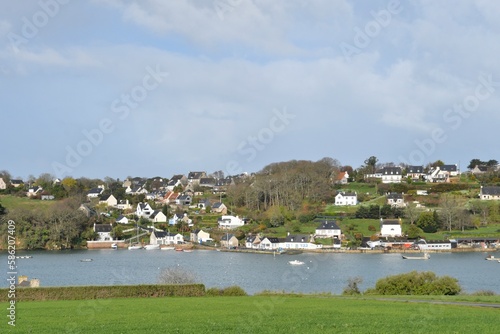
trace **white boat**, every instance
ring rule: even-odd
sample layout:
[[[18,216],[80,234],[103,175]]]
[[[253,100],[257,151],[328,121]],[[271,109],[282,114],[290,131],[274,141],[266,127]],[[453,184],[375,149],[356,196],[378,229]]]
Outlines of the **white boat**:
[[[421,256],[408,256],[402,255],[403,260],[404,259],[413,260],[425,260],[430,259],[430,255],[427,253],[425,253]]]
[[[130,250],[134,250],[141,249],[144,248],[139,244],[136,244],[128,246],[129,251]]]
[[[189,253],[194,251],[191,249],[183,249],[183,252]]]
[[[485,260],[490,260],[497,261],[497,259],[500,263],[500,259],[496,258],[495,257],[494,255],[490,255],[486,257]]]
[[[303,265],[304,263],[304,262],[297,260],[292,260],[294,261],[289,261],[289,264],[294,265]]]
[[[85,258],[87,259],[81,259],[80,262],[91,262],[94,260],[90,258]]]
[[[146,246],[145,244],[144,249],[149,250],[156,250],[160,249],[160,245],[158,244],[149,244],[147,245]]]
[[[114,242],[111,246],[112,249],[117,249],[118,247],[119,246],[115,243]]]
[[[172,246],[165,246],[167,247],[162,247],[159,249],[164,250],[173,250],[176,248]]]

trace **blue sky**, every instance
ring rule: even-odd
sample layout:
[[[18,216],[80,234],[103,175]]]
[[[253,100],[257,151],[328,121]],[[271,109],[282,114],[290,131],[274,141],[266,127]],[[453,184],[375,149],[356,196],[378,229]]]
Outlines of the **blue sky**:
[[[50,173],[56,176],[92,177],[165,176],[199,170],[210,172],[222,170],[229,174],[258,171],[268,163],[296,159],[316,160],[331,157],[356,168],[368,157],[374,155],[382,162],[424,164],[440,159],[448,163],[460,163],[463,170],[472,158],[500,160],[496,137],[500,103],[500,21],[500,3],[485,0],[444,2],[414,1],[275,0],[160,1],[95,0],[82,2],[63,0],[0,3],[0,93],[2,116],[2,147],[0,170],[8,170],[15,178]]]

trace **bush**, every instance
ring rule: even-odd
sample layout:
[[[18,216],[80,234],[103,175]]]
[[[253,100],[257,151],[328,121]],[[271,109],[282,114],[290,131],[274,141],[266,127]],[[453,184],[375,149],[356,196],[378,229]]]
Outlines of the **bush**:
[[[163,284],[192,284],[196,283],[197,279],[196,275],[189,271],[177,266],[163,269],[158,278],[158,283]]]
[[[217,296],[247,296],[247,294],[241,287],[237,286],[231,286],[221,289],[217,288],[213,288],[207,289],[206,294],[208,296],[212,296],[210,297]]]
[[[385,295],[456,295],[460,293],[461,288],[457,280],[448,276],[438,277],[432,272],[421,272],[413,271],[408,273],[390,276],[378,280],[374,289],[367,291],[367,293]]]
[[[361,294],[358,285],[362,283],[362,278],[358,276],[357,277],[349,278],[348,280],[348,284],[343,290],[342,294],[345,295],[357,295]]]

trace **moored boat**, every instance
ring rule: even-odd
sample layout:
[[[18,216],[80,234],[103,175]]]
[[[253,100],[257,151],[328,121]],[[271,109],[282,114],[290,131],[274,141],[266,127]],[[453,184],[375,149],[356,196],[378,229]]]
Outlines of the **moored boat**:
[[[164,246],[166,247],[162,247],[159,249],[164,250],[173,250],[176,248],[172,246]]]
[[[487,260],[491,260],[496,261],[496,260],[500,261],[500,259],[494,257],[496,256],[493,255],[489,255],[484,259]]]
[[[132,245],[128,246],[129,251],[130,250],[135,250],[144,248],[141,246],[143,245],[137,244]]]
[[[144,248],[146,250],[156,250],[160,249],[160,245],[158,244],[147,244],[149,245],[145,245]]]
[[[425,253],[421,256],[408,256],[402,255],[403,260],[404,259],[413,260],[425,260],[430,259],[430,255],[427,253]]]
[[[292,265],[302,265],[305,263],[303,262],[298,260],[295,260],[287,262]]]
[[[112,249],[117,249],[118,247],[117,243],[113,243],[111,246]]]

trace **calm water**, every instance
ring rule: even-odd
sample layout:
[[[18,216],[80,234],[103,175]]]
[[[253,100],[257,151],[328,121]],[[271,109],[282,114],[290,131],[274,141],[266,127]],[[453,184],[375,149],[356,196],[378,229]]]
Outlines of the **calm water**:
[[[32,259],[17,259],[18,275],[26,275],[30,278],[39,278],[42,286],[101,285],[147,284],[156,283],[161,269],[175,266],[179,266],[192,272],[208,287],[224,287],[237,284],[251,294],[264,290],[311,293],[312,292],[330,292],[339,295],[350,277],[358,276],[363,277],[362,290],[374,286],[377,279],[390,275],[412,271],[432,271],[439,275],[447,275],[457,278],[464,291],[491,290],[500,295],[500,263],[493,261],[485,261],[486,253],[431,253],[431,259],[426,261],[403,260],[400,254],[317,254],[279,255],[232,253],[196,250],[191,253],[156,250],[152,251],[140,250],[102,250],[17,252],[17,255],[32,255]],[[290,266],[287,261],[298,259],[306,263],[301,266]],[[4,251],[1,256],[5,274],[7,270],[7,255]],[[92,258],[93,262],[80,262],[86,258]],[[7,281],[3,279],[0,286],[7,287]]]

